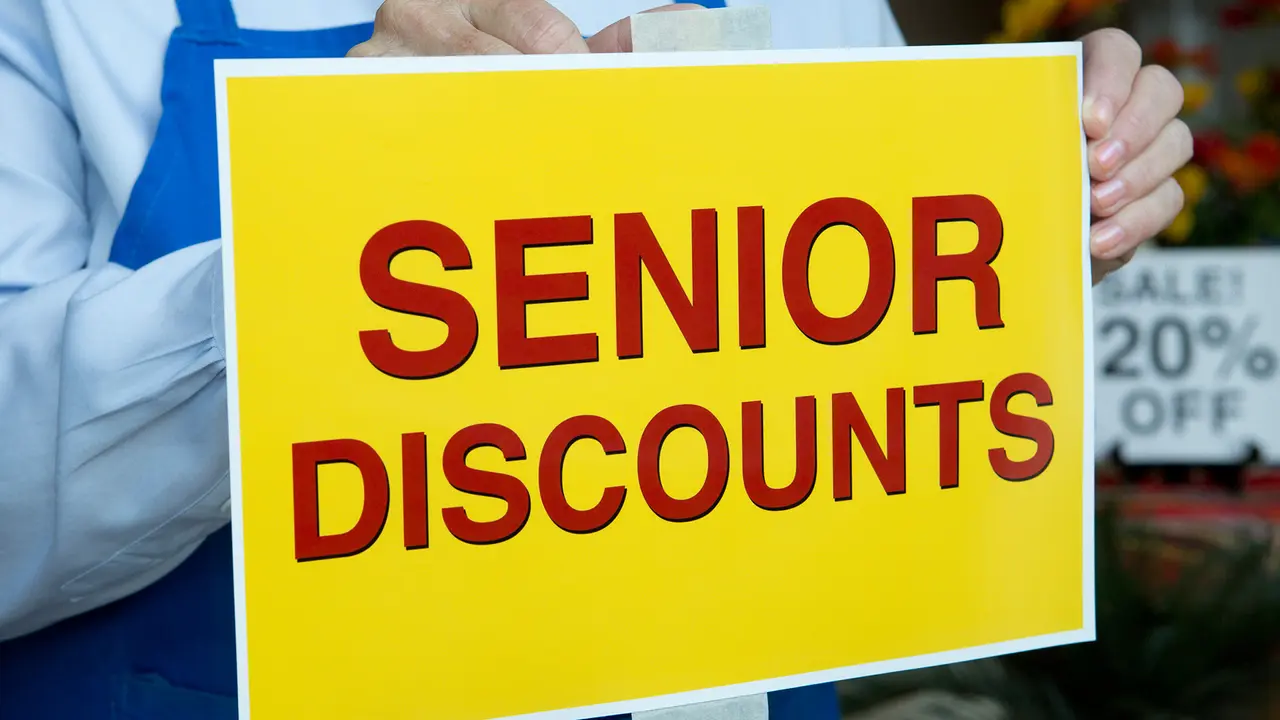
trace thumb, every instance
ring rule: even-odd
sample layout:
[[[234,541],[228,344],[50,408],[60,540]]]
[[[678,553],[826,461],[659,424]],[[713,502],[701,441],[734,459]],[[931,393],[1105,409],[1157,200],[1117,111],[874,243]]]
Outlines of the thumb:
[[[633,51],[631,18],[627,17],[605,28],[586,41],[591,53],[628,53]],[[702,5],[691,3],[679,3],[663,6],[644,11],[644,13],[678,11],[701,10],[705,9]]]

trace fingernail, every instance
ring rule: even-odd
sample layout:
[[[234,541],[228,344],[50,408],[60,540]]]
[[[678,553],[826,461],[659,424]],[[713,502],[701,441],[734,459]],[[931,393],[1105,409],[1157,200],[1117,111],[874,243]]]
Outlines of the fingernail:
[[[1114,115],[1114,110],[1109,99],[1105,98],[1094,98],[1090,97],[1085,100],[1083,109],[1086,119],[1092,119],[1098,123],[1101,123],[1105,128],[1109,128]]]
[[[1124,192],[1124,183],[1120,180],[1116,179],[1101,184],[1094,188],[1093,194],[1100,207],[1104,209],[1108,209],[1114,206],[1122,199]]]
[[[1103,143],[1097,150],[1097,159],[1100,165],[1105,169],[1113,169],[1120,161],[1124,151],[1124,145],[1122,141],[1116,140],[1110,140]]]
[[[1110,252],[1116,249],[1123,237],[1123,230],[1117,225],[1110,223],[1104,223],[1094,228],[1091,237],[1091,243],[1095,253],[1101,257],[1106,258]]]

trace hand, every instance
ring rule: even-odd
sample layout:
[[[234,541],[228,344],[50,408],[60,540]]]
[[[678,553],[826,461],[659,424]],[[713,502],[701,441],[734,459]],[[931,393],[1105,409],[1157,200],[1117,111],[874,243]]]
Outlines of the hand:
[[[350,51],[348,57],[405,56],[431,56],[629,52],[631,48],[630,19],[622,19],[586,41],[571,20],[545,0],[385,0],[377,12],[373,36]],[[679,4],[655,8],[648,12],[692,9],[699,5]]]
[[[1182,189],[1172,175],[1191,159],[1193,143],[1190,130],[1178,117],[1184,100],[1181,84],[1169,70],[1155,65],[1142,66],[1142,52],[1135,40],[1121,30],[1103,29],[1084,37],[1084,128],[1088,141],[1088,163],[1092,183],[1091,206],[1094,223],[1091,230],[1094,284],[1129,261],[1139,245],[1168,227],[1183,207]]]

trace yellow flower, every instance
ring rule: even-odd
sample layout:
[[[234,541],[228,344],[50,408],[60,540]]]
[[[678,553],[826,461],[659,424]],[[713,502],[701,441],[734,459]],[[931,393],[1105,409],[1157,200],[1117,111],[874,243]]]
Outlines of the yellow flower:
[[[1003,12],[1003,31],[992,38],[998,42],[1023,42],[1035,38],[1059,16],[1067,0],[1007,0]]]
[[[1203,82],[1183,81],[1184,95],[1184,110],[1189,113],[1197,113],[1211,99],[1213,92],[1213,88],[1210,84]]]
[[[1251,100],[1261,94],[1266,84],[1266,73],[1261,69],[1254,69],[1239,73],[1236,78],[1236,87],[1239,93],[1244,97]]]
[[[1176,217],[1172,223],[1163,233],[1168,240],[1175,244],[1181,244],[1186,242],[1195,226],[1195,215],[1193,205],[1188,203]]]
[[[1188,164],[1175,173],[1175,177],[1182,189],[1185,197],[1187,207],[1196,206],[1204,196],[1207,190],[1209,182],[1208,174],[1201,166],[1194,164]]]

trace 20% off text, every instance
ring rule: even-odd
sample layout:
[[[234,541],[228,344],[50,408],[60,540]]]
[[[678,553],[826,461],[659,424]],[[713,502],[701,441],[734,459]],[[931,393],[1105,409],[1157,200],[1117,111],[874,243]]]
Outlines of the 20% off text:
[[[1102,354],[1102,373],[1105,378],[1134,385],[1119,401],[1119,417],[1126,431],[1136,436],[1149,436],[1169,431],[1183,433],[1192,425],[1206,425],[1214,433],[1224,433],[1241,415],[1246,395],[1239,382],[1263,383],[1275,377],[1277,370],[1277,351],[1256,338],[1261,323],[1257,316],[1247,315],[1237,321],[1220,314],[1207,314],[1198,318],[1177,314],[1165,314],[1144,321],[1128,315],[1113,315],[1102,322],[1098,331],[1107,348]],[[1201,363],[1213,363],[1211,380],[1200,369]],[[1228,383],[1236,383],[1237,387],[1221,387]]]

